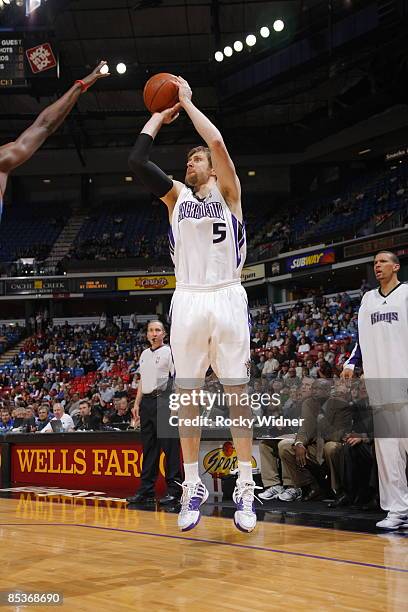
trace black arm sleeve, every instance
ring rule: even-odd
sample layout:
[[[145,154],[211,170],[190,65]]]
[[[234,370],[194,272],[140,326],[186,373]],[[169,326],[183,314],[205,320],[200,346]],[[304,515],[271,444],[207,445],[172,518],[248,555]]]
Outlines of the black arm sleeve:
[[[149,160],[149,156],[153,143],[153,139],[149,134],[141,133],[138,138],[132,151],[129,157],[129,167],[140,181],[144,184],[146,188],[157,197],[160,198],[167,194],[173,188],[173,182],[159,167]]]

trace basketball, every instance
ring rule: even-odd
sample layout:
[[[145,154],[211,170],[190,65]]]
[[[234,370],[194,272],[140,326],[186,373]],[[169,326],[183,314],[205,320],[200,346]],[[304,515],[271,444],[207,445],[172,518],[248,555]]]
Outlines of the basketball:
[[[160,112],[175,105],[178,101],[178,84],[175,76],[169,73],[158,73],[150,78],[145,85],[143,94],[144,104],[151,113]]]

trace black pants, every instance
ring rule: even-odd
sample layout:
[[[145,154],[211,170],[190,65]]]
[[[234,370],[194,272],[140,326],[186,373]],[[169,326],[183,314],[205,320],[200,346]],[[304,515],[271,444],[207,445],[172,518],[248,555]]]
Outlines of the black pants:
[[[375,457],[372,444],[370,443],[360,443],[352,447],[346,444],[343,446],[344,456],[344,487],[347,494],[353,502],[357,497],[367,502],[373,496],[377,488],[376,467]]]
[[[178,438],[158,438],[158,410],[160,418],[168,421],[170,414],[167,393],[155,398],[143,396],[140,407],[141,438],[143,447],[143,459],[141,479],[142,483],[138,492],[148,496],[154,496],[155,485],[159,470],[160,452],[162,448],[166,458],[165,465],[165,477],[169,494],[180,497],[181,489],[176,483],[181,483],[182,479],[180,469],[180,447]],[[176,434],[178,429],[173,428]]]

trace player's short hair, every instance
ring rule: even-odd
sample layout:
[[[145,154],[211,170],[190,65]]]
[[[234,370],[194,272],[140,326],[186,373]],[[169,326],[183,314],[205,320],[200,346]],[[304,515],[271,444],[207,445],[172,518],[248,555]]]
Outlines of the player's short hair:
[[[187,155],[187,160],[189,160],[194,154],[202,152],[206,155],[210,166],[212,169],[212,162],[210,149],[205,146],[202,145],[195,147],[188,152]]]
[[[383,251],[379,251],[375,256],[376,257],[380,254],[385,254],[390,255],[391,259],[394,264],[396,264],[400,265],[400,261],[398,256],[394,253],[390,251],[386,250],[381,250]]]

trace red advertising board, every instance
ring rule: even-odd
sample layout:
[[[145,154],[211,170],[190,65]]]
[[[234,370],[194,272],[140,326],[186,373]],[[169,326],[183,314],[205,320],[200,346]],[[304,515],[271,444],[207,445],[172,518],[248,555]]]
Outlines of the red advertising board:
[[[117,445],[68,443],[48,445],[44,444],[16,444],[11,446],[11,480],[12,486],[20,484],[30,484],[38,486],[49,486],[76,489],[84,489],[112,491],[117,490],[133,492],[139,487],[143,456],[141,442]],[[160,459],[160,471],[156,489],[159,496],[167,490],[164,478],[164,452]]]
[[[50,43],[44,43],[26,50],[26,55],[32,71],[34,74],[48,70],[56,67],[57,63]]]

